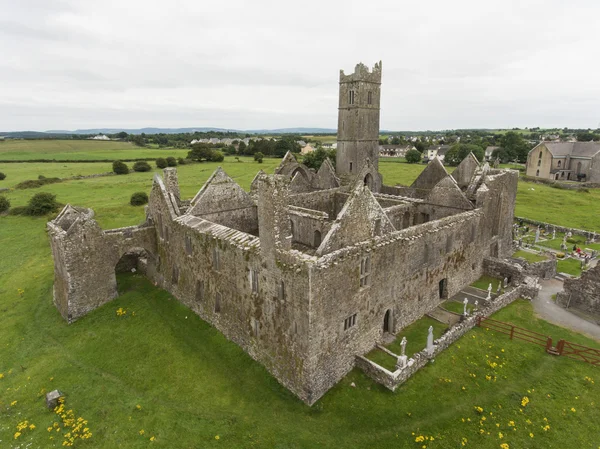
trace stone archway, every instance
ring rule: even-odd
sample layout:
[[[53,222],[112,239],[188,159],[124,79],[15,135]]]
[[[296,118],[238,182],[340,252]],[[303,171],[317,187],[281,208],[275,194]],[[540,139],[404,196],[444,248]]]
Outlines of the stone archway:
[[[373,176],[370,174],[372,173],[367,173],[364,178],[363,180],[364,184],[364,186],[368,187],[371,190],[373,190]]]
[[[392,333],[393,327],[393,323],[392,310],[388,309],[385,314],[384,316],[383,325],[383,332]]]

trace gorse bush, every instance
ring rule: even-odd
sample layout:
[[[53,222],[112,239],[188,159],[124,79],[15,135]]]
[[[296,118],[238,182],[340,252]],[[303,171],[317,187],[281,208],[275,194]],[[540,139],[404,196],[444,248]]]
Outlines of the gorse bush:
[[[173,158],[172,156],[166,158],[167,165],[170,167],[176,167],[177,165],[177,161],[174,156]]]
[[[45,215],[58,209],[59,205],[56,200],[56,195],[44,192],[42,192],[34,195],[29,201],[27,208],[27,214],[36,216]]]
[[[0,196],[0,213],[6,212],[10,207],[10,201],[4,196]]]
[[[1,172],[0,173],[0,180],[4,180],[6,177],[5,173]]]
[[[145,161],[137,161],[139,162],[135,162],[133,166],[133,170],[137,172],[147,172],[152,170],[151,166]]]
[[[156,166],[156,167],[162,169],[166,168],[168,164],[167,165],[167,160],[163,158],[159,158],[155,160]]]
[[[123,174],[127,174],[129,173],[129,169],[127,165],[124,162],[120,161],[114,161],[112,165],[113,171],[115,174],[119,175]]]
[[[143,205],[148,203],[148,195],[144,192],[137,192],[131,195],[130,204],[133,206],[138,206]]]

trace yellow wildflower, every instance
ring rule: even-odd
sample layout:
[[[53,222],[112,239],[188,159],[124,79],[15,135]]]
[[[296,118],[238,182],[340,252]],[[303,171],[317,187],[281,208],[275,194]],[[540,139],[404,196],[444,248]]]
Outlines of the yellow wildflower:
[[[15,406],[16,405],[18,401],[14,400],[16,401],[11,402],[10,404],[11,406]]]
[[[504,443],[500,445],[500,448],[503,449],[508,449],[510,448],[508,444],[506,443]]]
[[[219,440],[220,438],[219,434],[218,436],[217,434],[215,437],[215,440]]]
[[[16,432],[14,435],[14,439],[17,439],[21,434],[21,432]]]
[[[139,405],[136,405],[136,409],[141,410],[142,409],[141,405],[137,404]]]
[[[415,442],[422,442],[426,439],[422,436],[420,435],[415,438]]]
[[[30,431],[31,430],[35,429],[36,426],[34,424],[30,424],[29,427]]]
[[[576,412],[576,409],[575,408],[571,408],[570,411],[572,412]]]
[[[153,441],[151,442],[155,441],[155,436],[152,436],[150,439],[150,441]]]
[[[501,431],[500,433],[499,431],[498,435],[499,439],[502,439],[504,436]]]
[[[145,433],[145,432],[143,429],[139,431],[139,435],[144,435]]]
[[[535,434],[531,433],[529,434],[530,438],[534,438],[534,435]]]

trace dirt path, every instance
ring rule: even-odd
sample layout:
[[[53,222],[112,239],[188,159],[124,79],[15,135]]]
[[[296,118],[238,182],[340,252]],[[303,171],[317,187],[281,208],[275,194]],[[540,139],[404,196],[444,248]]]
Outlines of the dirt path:
[[[555,279],[548,280],[540,280],[542,288],[538,296],[532,303],[536,314],[547,321],[586,335],[600,341],[600,326],[586,320],[564,309],[553,302],[552,296],[563,289],[563,282]]]

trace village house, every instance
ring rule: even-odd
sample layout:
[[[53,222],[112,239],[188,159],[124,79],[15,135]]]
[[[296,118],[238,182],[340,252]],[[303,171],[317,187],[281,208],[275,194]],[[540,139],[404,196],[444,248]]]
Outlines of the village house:
[[[600,182],[600,142],[541,142],[528,153],[526,175],[551,180],[566,180],[594,182]]]
[[[379,145],[379,157],[405,157],[408,150],[415,149],[415,147],[411,145],[389,145]]]
[[[450,145],[435,145],[429,147],[425,152],[425,159],[431,161],[437,156],[442,162],[444,159],[446,154],[450,148]]]

